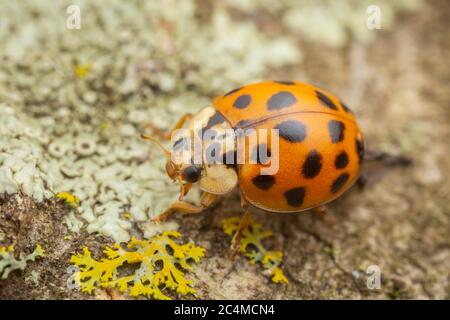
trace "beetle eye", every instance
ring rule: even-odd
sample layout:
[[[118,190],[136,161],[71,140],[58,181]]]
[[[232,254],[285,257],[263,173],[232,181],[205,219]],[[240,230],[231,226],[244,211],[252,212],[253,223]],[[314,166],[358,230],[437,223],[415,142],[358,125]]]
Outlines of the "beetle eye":
[[[197,166],[193,165],[192,165],[185,168],[182,175],[183,179],[184,180],[192,183],[197,182],[200,177],[201,173],[201,168]]]

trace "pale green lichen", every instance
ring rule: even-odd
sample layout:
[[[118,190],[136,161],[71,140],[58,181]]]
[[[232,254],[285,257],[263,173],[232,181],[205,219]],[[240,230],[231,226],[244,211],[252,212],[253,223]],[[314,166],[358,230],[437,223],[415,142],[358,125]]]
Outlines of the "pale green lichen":
[[[225,92],[236,86],[266,78],[269,70],[300,63],[302,56],[295,37],[282,34],[266,35],[254,19],[240,19],[233,15],[232,7],[245,11],[252,7],[256,10],[274,10],[285,15],[302,13],[304,8],[313,4],[289,0],[256,2],[226,1],[209,12],[200,0],[140,1],[136,0],[99,2],[80,0],[69,2],[81,6],[81,29],[66,29],[68,3],[45,0],[37,1],[26,0],[18,2],[0,2],[1,20],[0,41],[3,45],[0,55],[0,182],[0,193],[12,194],[21,192],[41,201],[61,192],[69,192],[81,200],[66,221],[72,231],[78,232],[84,222],[89,232],[99,232],[118,241],[129,241],[132,227],[137,227],[148,237],[165,228],[148,221],[178,197],[178,188],[166,176],[160,152],[138,137],[147,121],[162,128],[170,128],[184,112],[193,112],[210,103],[212,96]],[[301,34],[312,34],[317,28],[301,29]],[[190,200],[198,201],[198,193],[190,192]],[[293,30],[298,30],[294,24],[286,23]],[[130,213],[132,218],[124,218],[124,212]],[[393,10],[404,6],[390,5]],[[341,18],[338,25],[346,25]],[[296,20],[285,16],[286,21]]]
[[[26,268],[28,261],[34,261],[38,257],[44,257],[45,253],[41,246],[37,245],[35,250],[31,254],[25,255],[22,252],[17,260],[14,256],[14,246],[12,245],[7,247],[0,247],[0,279],[7,279],[10,273],[16,270],[23,270]]]
[[[380,27],[383,31],[392,27],[396,12],[416,10],[420,7],[422,0],[380,0],[376,1],[366,0],[344,0],[340,1],[330,0],[282,0],[278,1],[264,0],[251,0],[247,1],[231,0],[227,0],[232,6],[247,12],[253,12],[256,10],[266,11],[281,16],[282,23],[294,33],[300,36],[305,40],[321,43],[332,46],[343,46],[351,40],[356,40],[362,42],[368,42],[374,39],[377,34],[378,29],[371,29],[367,27],[367,21],[372,12],[369,7],[376,6],[380,11]]]
[[[65,4],[45,1],[29,1],[0,4],[5,28],[0,29],[0,41],[6,45],[1,55],[9,61],[0,65],[0,96],[4,102],[0,107],[0,149],[0,192],[14,193],[21,191],[39,201],[61,192],[67,192],[79,198],[79,203],[67,222],[72,231],[80,231],[80,221],[86,221],[88,232],[99,232],[118,241],[129,241],[131,227],[136,224],[148,237],[166,227],[155,226],[149,219],[165,209],[178,195],[178,189],[164,173],[164,160],[159,152],[138,137],[143,124],[148,121],[165,128],[171,127],[184,112],[195,111],[207,104],[212,94],[230,89],[234,84],[255,80],[270,66],[275,67],[298,61],[300,56],[294,45],[284,38],[269,39],[260,32],[254,24],[233,21],[226,10],[216,10],[205,27],[195,16],[198,4],[192,0],[151,2],[131,1],[111,1],[107,4],[78,1],[82,14],[82,28],[78,30],[65,29]],[[198,192],[191,192],[189,200],[198,201]],[[132,219],[123,218],[124,211],[132,214]],[[58,44],[44,49],[44,43]]]

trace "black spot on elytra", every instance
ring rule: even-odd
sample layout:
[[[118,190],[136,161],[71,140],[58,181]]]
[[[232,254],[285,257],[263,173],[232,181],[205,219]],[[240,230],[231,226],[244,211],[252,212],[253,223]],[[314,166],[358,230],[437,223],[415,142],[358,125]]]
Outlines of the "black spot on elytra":
[[[364,144],[363,140],[359,139],[356,139],[355,143],[356,147],[356,151],[359,159],[360,164],[364,159]]]
[[[335,179],[331,187],[332,194],[333,193],[337,193],[344,185],[347,182],[349,178],[350,177],[348,173],[344,173],[339,176],[339,177]]]
[[[233,107],[240,109],[244,109],[244,108],[248,107],[251,102],[251,96],[247,94],[246,94],[238,97],[234,102]]]
[[[251,160],[259,164],[263,164],[265,165],[269,163],[271,155],[271,152],[268,148],[266,144],[258,144],[253,150],[251,156]]]
[[[287,91],[282,91],[275,94],[270,97],[267,103],[268,110],[276,110],[286,108],[291,106],[297,102],[297,100],[295,96],[291,93]]]
[[[349,159],[347,153],[344,151],[343,151],[337,155],[334,162],[335,166],[337,169],[341,169],[345,168],[348,164],[349,163]]]
[[[223,157],[222,162],[224,164],[228,167],[232,167],[236,168],[237,162],[237,153],[233,150],[231,150],[226,153],[225,153],[221,156]]]
[[[238,88],[236,88],[230,91],[223,96],[226,97],[240,90],[242,88],[240,87]]]
[[[298,121],[294,120],[289,120],[282,122],[274,128],[279,130],[279,136],[286,140],[290,142],[302,142],[306,137],[307,132],[306,127],[304,124]]]
[[[337,106],[336,106],[330,98],[326,95],[319,91],[316,91],[316,95],[320,102],[326,107],[334,110],[338,110]]]
[[[345,125],[341,121],[331,120],[330,120],[328,124],[328,127],[330,136],[333,143],[337,143],[343,140],[344,138]]]
[[[345,111],[346,112],[350,114],[354,114],[353,113],[347,105],[341,101],[340,102],[340,103],[342,107]]]
[[[286,85],[293,85],[296,84],[292,81],[273,81],[276,83]]]
[[[304,202],[305,192],[306,191],[304,187],[299,187],[288,190],[284,194],[284,196],[289,206],[299,207],[302,206],[303,202]]]
[[[215,140],[215,139],[217,135],[217,131],[212,129],[208,129],[210,130],[204,132],[203,139],[206,141]]]
[[[318,151],[314,150],[313,150],[308,153],[308,154],[302,168],[302,172],[305,178],[313,178],[318,175],[322,167],[322,156]]]
[[[262,190],[267,190],[271,188],[274,185],[275,181],[275,177],[270,175],[258,175],[252,179],[253,184],[258,188]]]

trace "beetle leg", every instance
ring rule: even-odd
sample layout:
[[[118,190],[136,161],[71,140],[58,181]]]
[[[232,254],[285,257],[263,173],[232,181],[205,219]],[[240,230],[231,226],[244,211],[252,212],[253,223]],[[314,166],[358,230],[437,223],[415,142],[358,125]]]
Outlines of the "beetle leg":
[[[196,214],[202,212],[213,204],[218,200],[219,196],[204,192],[201,197],[200,205],[195,205],[185,201],[178,200],[172,203],[172,205],[164,211],[152,219],[152,221],[157,222],[163,222],[169,218],[173,213],[178,212],[185,214]]]
[[[386,152],[375,150],[367,150],[365,156],[365,160],[370,161],[379,162],[386,166],[391,166],[389,167],[398,166],[408,166],[412,164],[412,160],[410,157],[403,155],[394,155]]]
[[[245,210],[247,210],[249,206],[249,202],[248,201],[245,197],[241,189],[240,192],[240,197],[241,207]]]
[[[205,209],[217,202],[217,200],[221,197],[218,195],[212,194],[207,192],[203,192],[201,196],[200,202],[201,204]]]
[[[242,233],[249,225],[251,221],[251,216],[248,207],[240,221],[238,228],[238,229],[234,235],[232,240],[231,249],[231,255],[229,259],[234,260],[241,246],[241,243]]]
[[[184,183],[180,184],[180,191],[179,200],[182,201],[184,197],[189,191],[191,188],[193,184],[191,183]]]
[[[241,243],[242,233],[249,225],[251,221],[250,209],[248,201],[245,198],[241,191],[241,205],[244,210],[244,214],[240,221],[238,228],[238,229],[234,235],[231,243],[231,248],[232,252],[230,258],[232,260],[234,260],[241,246]]]
[[[332,227],[334,226],[336,222],[335,218],[331,213],[327,212],[326,207],[324,206],[318,206],[320,207],[313,208],[312,211],[315,216],[316,217],[320,219],[323,223],[330,227]]]
[[[365,173],[361,173],[356,182],[357,187],[361,190],[362,190],[366,187],[367,181],[367,175]]]
[[[156,127],[152,124],[151,123],[147,123],[144,125],[144,129],[149,129],[156,135],[160,138],[164,140],[170,140],[172,135],[174,131],[179,129],[183,127],[186,122],[187,121],[192,118],[192,114],[190,113],[186,113],[179,119],[175,125],[170,131],[166,131]]]

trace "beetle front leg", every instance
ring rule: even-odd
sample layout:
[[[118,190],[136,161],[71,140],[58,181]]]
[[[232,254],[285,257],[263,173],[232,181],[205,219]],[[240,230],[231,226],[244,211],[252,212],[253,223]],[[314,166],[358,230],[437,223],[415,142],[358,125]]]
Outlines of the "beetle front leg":
[[[211,193],[204,192],[201,197],[200,201],[200,205],[195,205],[185,201],[179,201],[181,200],[176,201],[168,208],[160,214],[153,218],[152,217],[152,221],[157,222],[163,222],[169,218],[172,215],[177,212],[185,214],[196,214],[202,212],[213,204],[219,199],[219,195],[209,194]]]

